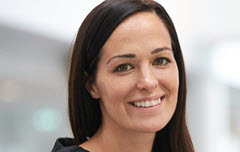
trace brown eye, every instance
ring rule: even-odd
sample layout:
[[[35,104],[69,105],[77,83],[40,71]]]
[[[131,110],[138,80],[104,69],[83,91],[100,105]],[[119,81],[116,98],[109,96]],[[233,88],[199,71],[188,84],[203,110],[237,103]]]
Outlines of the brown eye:
[[[157,58],[153,63],[153,65],[165,65],[169,63],[171,61],[169,59],[165,58]]]
[[[129,70],[132,69],[132,66],[128,64],[123,64],[119,66],[118,66],[115,71],[118,72],[124,72]]]

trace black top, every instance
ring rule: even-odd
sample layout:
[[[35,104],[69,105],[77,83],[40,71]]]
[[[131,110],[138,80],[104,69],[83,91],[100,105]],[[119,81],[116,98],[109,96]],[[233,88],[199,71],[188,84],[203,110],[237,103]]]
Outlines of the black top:
[[[73,140],[72,138],[58,138],[56,141],[54,146],[51,152],[90,152],[77,145],[74,145]]]

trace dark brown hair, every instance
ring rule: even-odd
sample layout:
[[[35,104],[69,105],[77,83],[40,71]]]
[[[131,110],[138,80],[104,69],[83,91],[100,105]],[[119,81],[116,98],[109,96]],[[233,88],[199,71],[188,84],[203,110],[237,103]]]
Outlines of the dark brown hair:
[[[136,13],[146,11],[156,13],[164,23],[170,34],[174,56],[177,63],[179,75],[179,88],[177,105],[173,116],[167,125],[161,130],[157,132],[153,145],[152,152],[166,151],[179,152],[194,152],[193,145],[187,128],[185,115],[186,107],[186,80],[184,63],[182,53],[175,28],[171,19],[163,7],[155,1],[149,0],[106,0],[93,9],[84,20],[78,32],[73,49],[73,50],[70,68],[68,90],[69,97],[68,98],[69,117],[74,138],[75,144],[80,144],[86,141],[86,137],[92,137],[96,132],[101,124],[102,116],[98,100],[92,98],[86,88],[87,82],[91,84],[94,80],[100,55],[101,49],[112,33],[121,22],[128,17]]]

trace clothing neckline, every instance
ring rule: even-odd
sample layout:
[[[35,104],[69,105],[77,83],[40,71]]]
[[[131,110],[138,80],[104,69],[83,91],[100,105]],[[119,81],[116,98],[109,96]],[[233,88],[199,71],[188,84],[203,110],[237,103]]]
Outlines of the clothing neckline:
[[[89,151],[78,145],[75,145],[73,141],[75,140],[73,138],[65,137],[63,138],[59,138],[57,139],[51,152],[89,152]]]

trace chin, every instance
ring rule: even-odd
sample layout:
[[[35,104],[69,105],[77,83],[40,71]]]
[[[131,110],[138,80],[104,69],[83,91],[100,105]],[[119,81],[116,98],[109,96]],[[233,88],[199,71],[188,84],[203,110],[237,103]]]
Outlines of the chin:
[[[155,133],[163,129],[167,124],[168,123],[164,124],[161,124],[157,123],[159,124],[153,124],[151,125],[147,124],[149,125],[144,124],[146,125],[137,126],[133,127],[136,128],[134,130],[138,132],[149,133]]]

